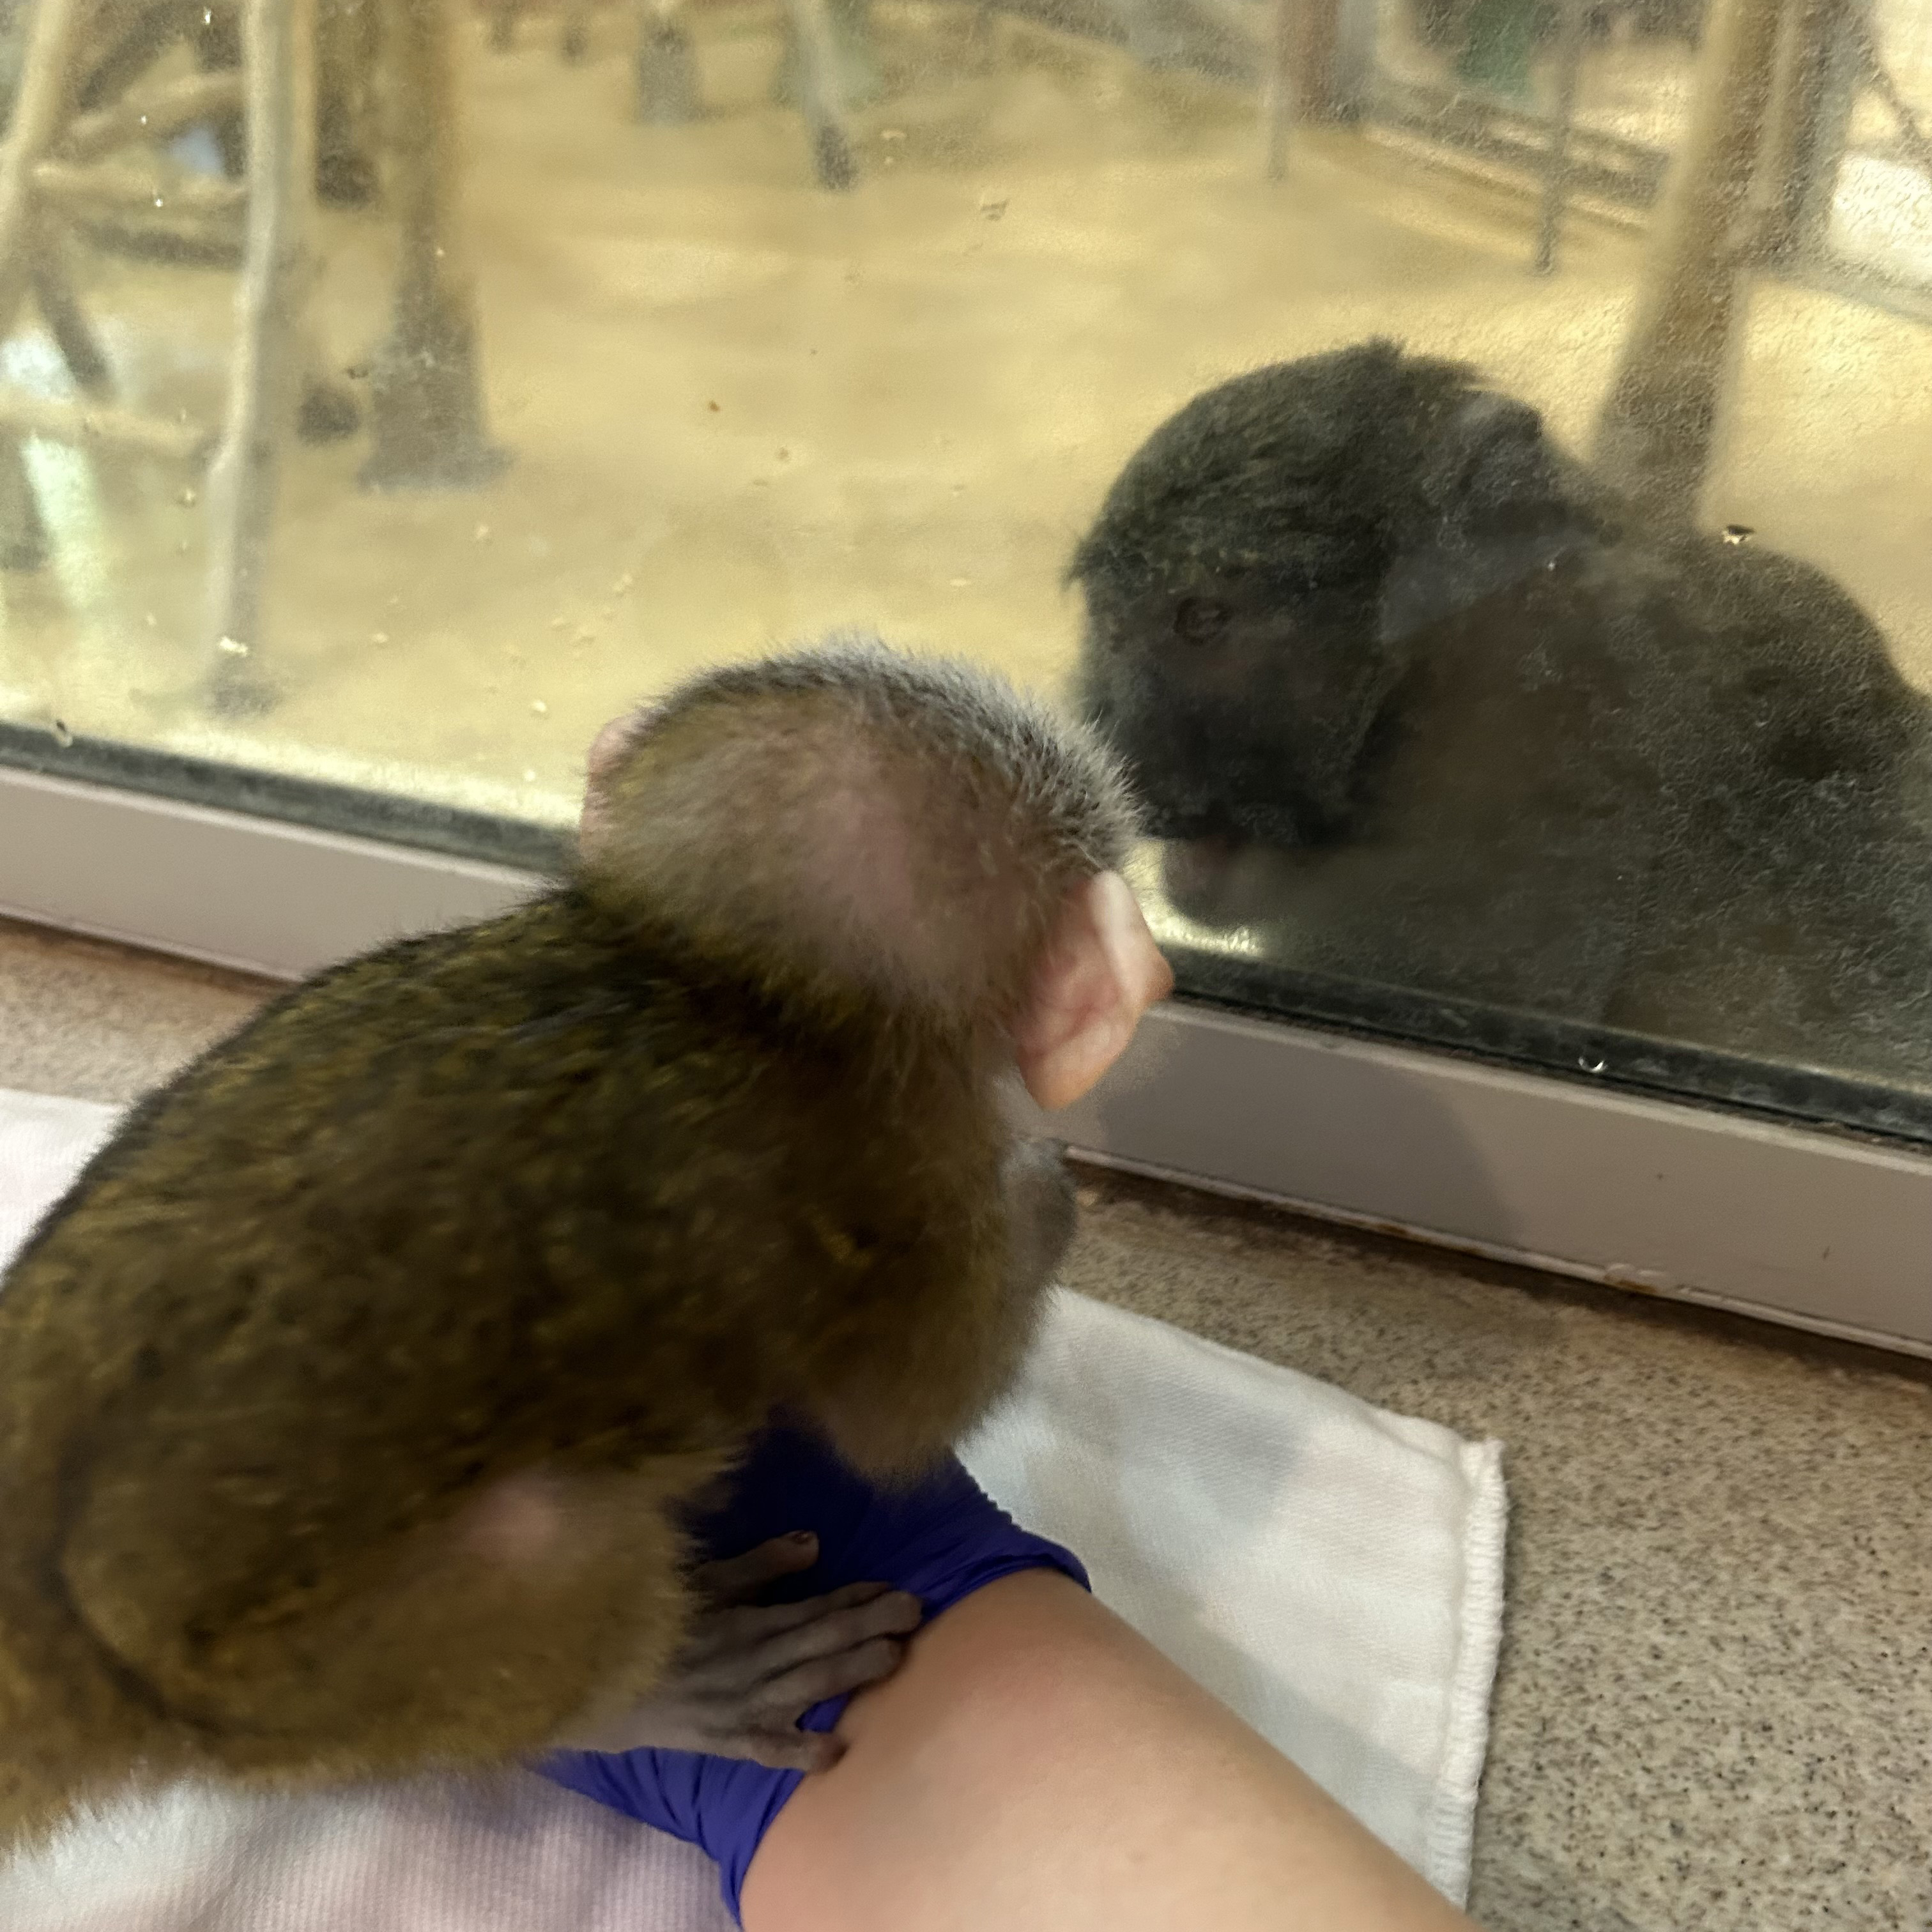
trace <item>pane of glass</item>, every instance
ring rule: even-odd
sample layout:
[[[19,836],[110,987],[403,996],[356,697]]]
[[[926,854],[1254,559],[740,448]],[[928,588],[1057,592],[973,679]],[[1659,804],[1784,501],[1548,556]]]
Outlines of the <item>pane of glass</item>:
[[[596,728],[691,668],[848,624],[991,662],[1096,718],[1133,764],[1154,821],[1136,878],[1196,995],[1633,1084],[1932,1138],[1932,14],[1905,0],[647,0],[638,6],[458,0],[20,0],[1,6],[0,760],[540,866],[566,836]]]

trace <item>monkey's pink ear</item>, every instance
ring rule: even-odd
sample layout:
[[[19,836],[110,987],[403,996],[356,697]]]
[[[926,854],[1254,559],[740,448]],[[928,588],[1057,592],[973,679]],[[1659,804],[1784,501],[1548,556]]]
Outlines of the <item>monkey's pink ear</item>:
[[[593,842],[602,826],[602,808],[598,787],[607,779],[628,750],[649,728],[661,706],[645,706],[606,724],[595,738],[586,757],[587,783],[580,818],[579,839],[586,844]]]
[[[1118,873],[1106,872],[1091,878],[1070,895],[1013,1034],[1018,1066],[1029,1094],[1048,1111],[1069,1106],[1089,1092],[1126,1047],[1143,1013],[1174,987],[1172,972],[1156,946],[1131,890]]]
[[[592,782],[608,774],[632,741],[638,725],[636,714],[632,713],[608,722],[600,730],[588,752],[586,760],[587,772]]]

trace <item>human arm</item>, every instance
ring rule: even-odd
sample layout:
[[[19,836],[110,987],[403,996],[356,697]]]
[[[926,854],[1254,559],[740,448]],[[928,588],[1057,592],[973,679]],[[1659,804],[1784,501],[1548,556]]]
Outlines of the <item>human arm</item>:
[[[1469,1932],[1470,1922],[1232,1713],[1064,1575],[1037,1568],[1000,1579],[936,1617],[919,1633],[892,1679],[854,1698],[838,1728],[848,1747],[838,1765],[802,1783],[764,1836],[741,1898],[745,1932],[980,1932],[990,1926],[1082,1932],[1178,1932],[1199,1925],[1241,1932]]]

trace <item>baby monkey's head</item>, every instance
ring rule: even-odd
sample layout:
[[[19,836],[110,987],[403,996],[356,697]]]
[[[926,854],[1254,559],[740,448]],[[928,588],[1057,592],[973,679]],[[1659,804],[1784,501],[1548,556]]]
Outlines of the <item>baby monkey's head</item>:
[[[1080,1098],[1120,1054],[1142,1012],[1172,984],[1120,869],[1135,833],[1135,814],[1118,765],[1095,740],[976,667],[906,655],[871,639],[843,640],[700,674],[663,700],[608,727],[592,750],[580,841],[582,883],[603,902],[664,922],[706,954],[777,994],[833,1006],[860,1000],[917,1022],[967,1030],[1010,1053],[1035,1100],[1051,1108]]]

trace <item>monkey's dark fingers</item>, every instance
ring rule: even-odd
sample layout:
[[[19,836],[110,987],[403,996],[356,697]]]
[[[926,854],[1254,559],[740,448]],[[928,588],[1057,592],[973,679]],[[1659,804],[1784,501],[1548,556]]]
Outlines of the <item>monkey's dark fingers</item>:
[[[746,1736],[742,1748],[730,1753],[771,1768],[809,1772],[829,1768],[844,1755],[844,1744],[832,1733],[808,1732],[790,1728]]]
[[[764,1764],[776,1772],[829,1772],[844,1755],[844,1743],[829,1731],[778,1731],[776,1736],[758,1740],[758,1764]]]
[[[897,1636],[880,1636],[826,1655],[812,1658],[758,1684],[745,1698],[737,1717],[755,1733],[796,1724],[807,1712],[826,1700],[850,1695],[892,1675],[903,1659],[904,1644]]]
[[[797,1603],[768,1606],[735,1606],[712,1610],[700,1617],[678,1660],[679,1674],[687,1681],[742,1684],[787,1665],[795,1654],[814,1654],[838,1642],[861,1640],[874,1628],[896,1629],[908,1598],[886,1612],[881,1623],[840,1625],[836,1618],[858,1616],[894,1593],[885,1583],[866,1582],[848,1585],[822,1596]],[[803,1649],[783,1648],[788,1642]]]
[[[888,1591],[866,1600],[841,1602],[842,1592],[818,1600],[814,1615],[802,1621],[781,1620],[766,1610],[729,1612],[739,1623],[739,1640],[730,1652],[709,1659],[702,1675],[718,1685],[759,1686],[776,1709],[791,1702],[790,1716],[819,1700],[872,1679],[868,1666],[881,1661],[875,1653],[862,1664],[850,1661],[875,1642],[908,1636],[923,1619],[923,1606],[919,1599],[903,1592]],[[861,1674],[836,1689],[819,1688],[820,1666],[830,1665]]]
[[[708,1602],[721,1606],[748,1603],[770,1582],[810,1567],[817,1561],[818,1546],[816,1534],[808,1531],[798,1531],[770,1540],[734,1558],[716,1559],[696,1568],[692,1576],[695,1588]]]
[[[568,1734],[559,1741],[563,1748],[617,1754],[640,1748],[667,1749],[748,1760],[776,1768],[817,1769],[835,1762],[839,1749],[834,1742],[796,1729],[803,1714],[822,1702],[851,1694],[891,1675],[903,1657],[904,1644],[896,1635],[875,1635],[830,1654],[812,1658],[774,1676],[759,1676],[755,1658],[743,1653],[697,1667],[676,1666],[657,1692],[618,1717]]]

